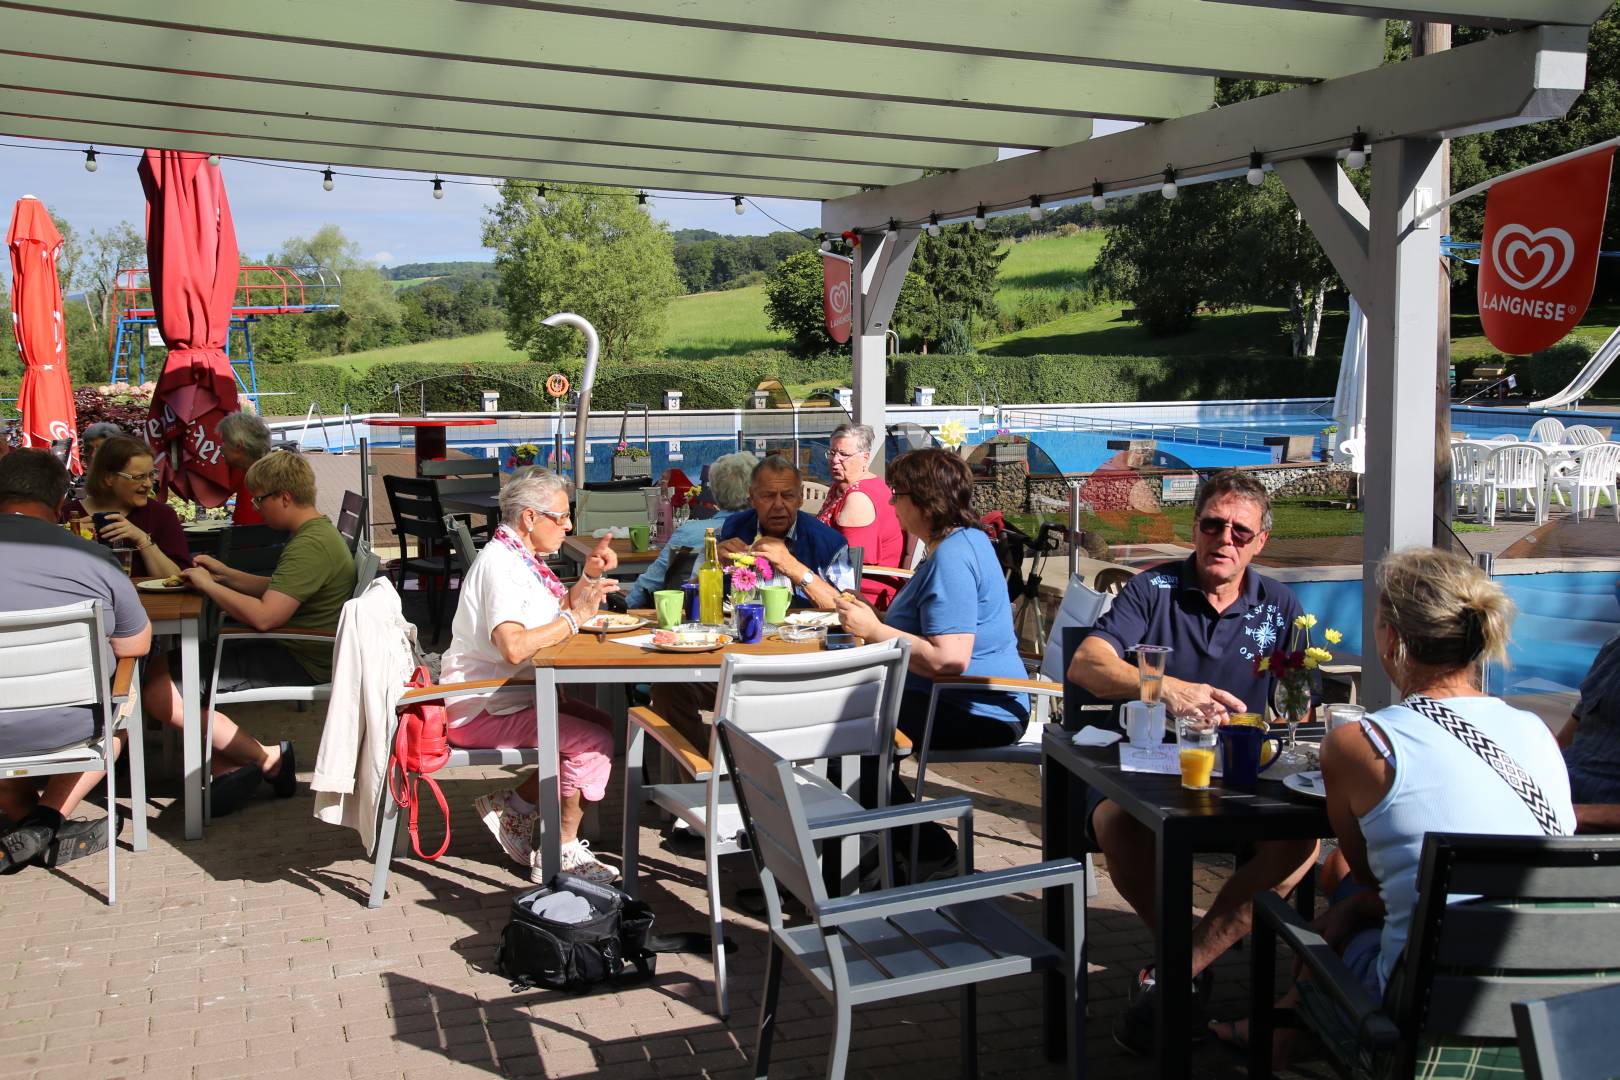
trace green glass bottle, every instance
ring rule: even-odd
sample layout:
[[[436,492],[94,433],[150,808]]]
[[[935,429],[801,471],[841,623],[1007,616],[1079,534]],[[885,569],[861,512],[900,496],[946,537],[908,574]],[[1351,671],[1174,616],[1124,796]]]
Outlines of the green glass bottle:
[[[718,560],[717,541],[714,529],[708,528],[705,535],[703,560],[698,568],[699,617],[701,622],[711,625],[721,624],[723,617],[723,574]]]

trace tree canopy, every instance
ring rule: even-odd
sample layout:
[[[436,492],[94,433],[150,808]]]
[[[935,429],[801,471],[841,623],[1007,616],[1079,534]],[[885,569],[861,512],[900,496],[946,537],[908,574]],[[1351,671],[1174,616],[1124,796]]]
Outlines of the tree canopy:
[[[533,184],[509,180],[502,186],[500,202],[486,214],[482,243],[493,250],[507,316],[507,341],[540,362],[551,362],[576,350],[569,332],[542,326],[544,318],[559,311],[572,311],[589,320],[598,331],[603,359],[627,361],[654,351],[659,343],[669,300],[681,291],[673,260],[673,242],[665,225],[652,219],[626,188],[570,191],[543,202]]]

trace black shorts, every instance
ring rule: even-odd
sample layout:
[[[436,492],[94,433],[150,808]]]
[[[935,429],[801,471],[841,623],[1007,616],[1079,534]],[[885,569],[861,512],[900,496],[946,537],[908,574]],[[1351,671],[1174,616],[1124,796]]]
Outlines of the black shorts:
[[[19,710],[0,712],[0,756],[17,757],[40,755],[82,743],[94,737],[100,728],[98,721],[100,706],[73,706],[60,708]]]
[[[217,687],[218,692],[235,692],[266,687],[315,685],[320,681],[311,676],[301,663],[277,641],[258,641],[246,646],[232,646],[225,649],[221,658]]]

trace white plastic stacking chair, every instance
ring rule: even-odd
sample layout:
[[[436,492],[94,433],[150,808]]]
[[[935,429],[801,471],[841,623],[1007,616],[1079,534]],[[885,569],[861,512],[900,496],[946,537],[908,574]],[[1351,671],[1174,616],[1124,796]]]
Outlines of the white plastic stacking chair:
[[[117,730],[126,729],[135,851],[148,849],[143,741],[140,726],[139,667],[135,658],[113,658],[104,621],[105,607],[97,600],[54,608],[0,613],[0,697],[5,709],[50,709],[89,706],[97,710],[96,732],[90,739],[51,751],[0,757],[0,777],[17,778],[103,771],[107,805],[108,905],[116,903],[118,814],[114,762]]]
[[[1486,463],[1486,475],[1483,487],[1484,515],[1487,524],[1494,525],[1497,511],[1496,502],[1499,495],[1504,498],[1505,509],[1512,510],[1516,496],[1520,507],[1532,510],[1536,524],[1545,523],[1547,511],[1548,466],[1545,451],[1536,445],[1515,443],[1499,446],[1491,451]]]
[[[1485,479],[1485,466],[1489,449],[1482,444],[1464,441],[1452,443],[1450,447],[1453,489],[1462,509],[1475,516],[1480,515]]]
[[[1556,418],[1546,417],[1537,421],[1532,427],[1529,438],[1529,442],[1555,445],[1565,441],[1565,431],[1563,423]]]
[[[1569,472],[1552,480],[1553,490],[1561,494],[1568,492],[1574,513],[1578,516],[1589,517],[1594,516],[1602,497],[1607,497],[1616,514],[1616,520],[1620,522],[1620,494],[1617,490],[1617,475],[1620,471],[1620,443],[1603,443],[1583,448],[1577,456],[1575,467]]]
[[[1583,446],[1598,445],[1608,441],[1602,433],[1590,425],[1579,424],[1570,427],[1564,431],[1562,441],[1569,444]]]
[[[625,799],[622,865],[623,891],[636,896],[641,803],[652,802],[703,837],[717,1008],[720,1016],[729,1016],[719,855],[747,851],[746,828],[732,782],[726,776],[715,734],[723,720],[763,741],[772,752],[794,763],[845,759],[844,789],[803,767],[793,769],[810,825],[861,813],[865,808],[850,794],[858,780],[855,757],[878,758],[878,804],[886,805],[899,705],[910,655],[910,641],[899,639],[847,650],[784,656],[727,655],[721,674],[707,757],[650,708],[630,709],[625,771]],[[641,774],[644,735],[658,741],[693,782],[647,785]],[[842,869],[853,877],[859,846],[853,838],[845,846]],[[884,837],[882,864],[885,885],[889,883],[888,837]]]

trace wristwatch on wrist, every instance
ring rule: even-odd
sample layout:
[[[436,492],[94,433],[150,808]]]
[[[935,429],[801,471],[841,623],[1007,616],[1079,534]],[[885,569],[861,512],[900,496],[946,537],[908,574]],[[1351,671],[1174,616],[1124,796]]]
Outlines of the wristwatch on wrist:
[[[802,589],[807,587],[813,581],[818,577],[813,569],[807,568],[804,574],[797,580],[797,586]]]

